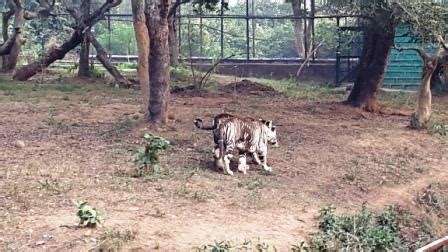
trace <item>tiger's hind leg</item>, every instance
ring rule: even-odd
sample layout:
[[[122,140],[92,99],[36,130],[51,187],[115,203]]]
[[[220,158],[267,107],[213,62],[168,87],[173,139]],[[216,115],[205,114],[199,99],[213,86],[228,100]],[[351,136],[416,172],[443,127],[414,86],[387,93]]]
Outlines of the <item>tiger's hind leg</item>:
[[[249,166],[247,164],[246,157],[246,153],[241,153],[241,151],[239,155],[238,166],[238,170],[244,174],[246,174],[248,169],[249,169]]]

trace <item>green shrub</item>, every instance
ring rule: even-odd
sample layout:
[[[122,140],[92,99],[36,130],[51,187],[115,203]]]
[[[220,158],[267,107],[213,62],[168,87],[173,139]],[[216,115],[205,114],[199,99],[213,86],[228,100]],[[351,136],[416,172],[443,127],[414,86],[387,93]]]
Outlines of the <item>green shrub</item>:
[[[319,232],[313,236],[312,241],[311,248],[321,250],[338,250],[342,249],[355,250],[381,250],[396,249],[402,246],[398,228],[398,223],[395,212],[392,207],[379,214],[370,211],[363,205],[361,212],[354,215],[335,215],[333,206],[321,209],[321,216],[319,222]]]
[[[78,216],[80,220],[79,223],[80,226],[91,227],[95,227],[103,222],[104,217],[104,213],[103,213],[88,205],[87,201],[76,202],[77,213],[77,217]]]
[[[146,132],[143,137],[146,143],[144,147],[135,147],[129,150],[137,155],[134,161],[137,166],[137,172],[138,176],[142,176],[148,174],[153,174],[158,173],[159,169],[158,167],[159,161],[159,156],[160,152],[168,149],[170,142],[167,140],[159,136],[155,136]]]

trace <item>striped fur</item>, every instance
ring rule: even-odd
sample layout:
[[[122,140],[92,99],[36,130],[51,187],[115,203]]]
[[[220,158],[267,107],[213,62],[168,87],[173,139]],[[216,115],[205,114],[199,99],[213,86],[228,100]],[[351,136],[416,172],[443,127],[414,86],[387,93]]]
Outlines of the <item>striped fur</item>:
[[[202,119],[196,119],[195,122],[196,127],[206,130],[213,130],[215,146],[214,153],[216,167],[223,169],[226,174],[234,175],[230,169],[229,164],[235,150],[239,151],[238,170],[246,174],[248,167],[246,160],[246,154],[250,153],[257,164],[261,164],[264,170],[269,171],[273,170],[267,164],[266,160],[267,150],[267,144],[277,145],[276,130],[271,121],[257,120],[250,118],[241,118],[233,116],[229,114],[220,114],[214,118],[212,126],[202,126]]]

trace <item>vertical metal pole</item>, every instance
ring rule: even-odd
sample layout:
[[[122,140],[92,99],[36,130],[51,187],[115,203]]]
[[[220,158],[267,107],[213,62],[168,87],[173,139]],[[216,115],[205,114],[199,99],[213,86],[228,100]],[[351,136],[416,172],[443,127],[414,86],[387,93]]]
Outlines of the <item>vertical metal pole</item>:
[[[203,24],[202,13],[202,9],[201,11],[201,16],[199,20],[200,24],[199,23],[200,29],[200,55],[202,58],[203,54]]]
[[[311,20],[310,18],[312,33],[312,51],[316,50],[315,49],[315,0],[311,0]],[[316,53],[313,53],[312,58],[313,62],[314,61],[316,57]]]
[[[304,15],[303,16],[304,20],[303,25],[304,23],[304,30],[303,28],[304,34],[304,45],[305,49],[304,56],[305,60],[308,56],[308,46],[307,39],[308,41],[307,30],[307,12],[306,5],[306,1],[307,0],[303,1],[303,11]]]
[[[336,18],[337,24],[338,40],[337,44],[336,53],[336,80],[335,82],[338,87],[340,85],[339,80],[340,62],[340,53],[341,55],[340,48],[341,39],[340,22],[340,18],[338,17]]]
[[[221,25],[220,30],[220,36],[221,36],[220,40],[221,54],[221,58],[224,58],[224,21],[223,17],[224,13],[224,9],[223,4],[224,4],[224,0],[221,0],[221,5],[220,16],[221,14],[220,21],[221,22],[220,25]]]
[[[182,5],[178,6],[178,16],[177,14],[178,22],[178,44],[179,52],[179,56],[182,55],[182,31],[181,20],[182,22],[181,15],[181,6]]]
[[[110,13],[109,11],[107,16],[108,24],[108,47],[109,59],[111,56],[111,26]]]
[[[250,33],[249,16],[249,0],[246,0],[246,60],[249,61],[250,57]]]
[[[252,57],[255,58],[256,56],[255,45],[255,41],[256,23],[254,18],[253,18],[255,15],[255,0],[252,0],[252,7],[251,11],[252,19]]]

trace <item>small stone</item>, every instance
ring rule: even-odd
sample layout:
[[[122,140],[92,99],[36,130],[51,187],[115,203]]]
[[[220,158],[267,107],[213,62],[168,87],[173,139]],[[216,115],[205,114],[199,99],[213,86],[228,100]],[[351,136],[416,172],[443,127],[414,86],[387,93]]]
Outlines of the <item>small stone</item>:
[[[17,148],[21,149],[25,147],[25,143],[23,141],[19,140],[18,140],[14,142],[14,146]]]
[[[38,241],[34,244],[37,246],[44,245],[45,243],[45,241],[41,240],[39,241]]]
[[[84,235],[87,236],[91,236],[92,232],[91,228],[90,230],[89,228],[85,233]]]

